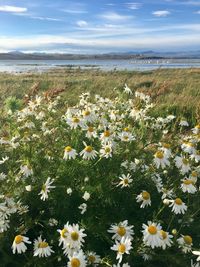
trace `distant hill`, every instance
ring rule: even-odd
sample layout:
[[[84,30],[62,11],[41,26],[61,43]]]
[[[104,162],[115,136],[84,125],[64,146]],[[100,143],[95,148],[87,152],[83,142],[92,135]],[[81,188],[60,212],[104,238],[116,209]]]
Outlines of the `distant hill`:
[[[166,59],[172,58],[181,59],[187,59],[200,59],[200,51],[178,52],[165,52],[143,51],[139,52],[131,51],[126,52],[122,53],[122,52],[117,53],[117,52],[101,54],[95,54],[91,55],[87,54],[62,54],[56,53],[52,54],[44,53],[29,53],[31,54],[24,53],[20,51],[10,51],[12,52],[4,53],[0,53],[0,60],[70,60],[93,59],[117,59]]]

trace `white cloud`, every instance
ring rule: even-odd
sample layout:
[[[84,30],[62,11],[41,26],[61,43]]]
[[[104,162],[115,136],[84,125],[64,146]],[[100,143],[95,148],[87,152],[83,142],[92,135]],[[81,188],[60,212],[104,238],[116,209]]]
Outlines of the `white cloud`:
[[[63,21],[60,19],[48,17],[34,16],[27,16],[33,19],[43,20],[52,21]]]
[[[64,9],[60,10],[66,13],[75,14],[83,14],[88,13],[86,10],[82,9]]]
[[[183,2],[182,4],[187,5],[196,6],[200,6],[200,1],[185,1],[187,2]]]
[[[83,20],[80,20],[75,23],[80,27],[85,27],[89,24],[87,22]]]
[[[114,21],[122,21],[127,20],[133,18],[133,16],[122,15],[115,12],[107,12],[102,14],[101,13],[100,17],[107,20]]]
[[[171,14],[169,11],[165,10],[160,10],[152,12],[153,15],[157,17],[165,17]]]
[[[135,2],[131,2],[129,3],[125,3],[125,4],[127,7],[128,8],[132,10],[136,10],[140,8],[141,8],[142,4],[140,3]]]
[[[5,5],[1,6],[0,7],[0,12],[7,12],[16,13],[20,13],[27,12],[27,8],[23,7],[20,7]]]
[[[199,11],[195,12],[195,14],[199,14],[200,16],[200,9]]]

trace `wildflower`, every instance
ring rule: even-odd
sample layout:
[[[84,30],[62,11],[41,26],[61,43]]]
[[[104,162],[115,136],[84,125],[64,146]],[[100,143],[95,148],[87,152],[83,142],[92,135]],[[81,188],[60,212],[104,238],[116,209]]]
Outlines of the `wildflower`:
[[[195,146],[195,144],[191,142],[183,142],[183,144],[181,146],[182,150],[187,153],[192,154],[196,151]]]
[[[95,127],[89,126],[88,125],[87,130],[86,137],[90,139],[90,138],[94,137],[92,138],[97,138],[97,133],[94,128]]]
[[[123,173],[121,177],[119,177],[120,181],[117,186],[121,186],[121,188],[126,187],[130,187],[130,183],[134,180],[132,178],[131,180],[131,175],[129,174],[125,175]]]
[[[32,186],[30,185],[26,185],[28,186],[25,186],[26,191],[31,192],[32,188]]]
[[[54,179],[51,180],[51,179],[49,176],[47,180],[45,183],[44,185],[43,183],[42,189],[38,195],[41,195],[40,199],[44,201],[47,199],[48,199],[48,193],[51,191],[49,190],[55,188],[56,187],[51,185],[54,181]]]
[[[129,128],[124,128],[123,130],[119,135],[120,140],[124,142],[130,142],[134,140],[135,140],[135,138],[131,133],[129,130]]]
[[[70,127],[72,129],[77,129],[78,126],[81,127],[83,126],[83,121],[80,120],[82,119],[76,116],[72,117],[67,118],[66,123],[67,121],[67,123]]]
[[[80,249],[81,246],[84,241],[84,237],[87,235],[84,233],[84,229],[79,229],[79,225],[78,224],[68,225],[68,237],[67,241],[68,245],[68,248],[65,248],[65,252],[63,252],[68,254],[68,249]]]
[[[2,157],[2,160],[0,160],[0,165],[6,162],[6,161],[10,158],[6,156],[7,157]]]
[[[199,134],[200,132],[200,124],[197,124],[192,130],[193,133],[195,134]]]
[[[71,188],[67,188],[67,194],[70,195],[72,194],[72,189]]]
[[[134,231],[132,229],[134,226],[133,225],[129,226],[127,220],[124,221],[119,223],[120,224],[115,224],[111,225],[111,227],[108,231],[109,233],[113,233],[112,239],[119,240],[121,240],[122,237],[127,237],[132,240],[133,239],[132,235],[133,237]]]
[[[175,159],[175,164],[177,168],[179,168],[181,173],[184,174],[188,172],[189,172],[190,168],[189,162],[188,159],[187,159],[183,157],[176,156]]]
[[[148,221],[148,225],[144,224],[143,225],[143,229],[145,229],[141,232],[143,232],[143,241],[145,244],[145,245],[149,246],[154,249],[156,247],[160,247],[162,244],[162,240],[160,234],[161,228],[160,224],[154,223],[150,221]]]
[[[80,153],[80,155],[84,158],[82,159],[88,160],[93,159],[97,156],[98,152],[95,150],[94,150],[92,146],[89,146],[85,143],[84,142],[85,147]]]
[[[154,155],[154,162],[157,168],[161,167],[162,169],[166,167],[166,166],[170,166],[170,162],[169,161],[164,153],[165,152],[160,151],[157,151]]]
[[[88,201],[90,199],[90,195],[86,190],[82,198],[86,201]]]
[[[162,144],[161,150],[165,153],[164,154],[166,157],[167,158],[171,157],[172,154],[171,149],[171,145],[167,143],[163,143],[165,144]]]
[[[107,158],[112,157],[112,145],[110,144],[103,144],[103,145],[99,152],[100,152],[100,156],[103,157]]]
[[[51,253],[55,253],[54,252],[46,241],[45,238],[43,241],[40,235],[34,242],[34,256],[45,257],[47,257],[51,255]]]
[[[189,125],[189,123],[187,121],[183,120],[181,120],[179,124],[181,126],[183,126],[188,127]]]
[[[145,206],[151,205],[151,199],[150,194],[146,191],[142,191],[136,198],[137,202],[142,202],[141,206],[139,207],[141,208],[145,208]]]
[[[170,207],[172,207],[172,211],[176,214],[184,214],[186,212],[187,208],[187,207],[183,201],[179,198],[175,198],[177,199],[171,201]]]
[[[181,188],[184,193],[187,192],[193,194],[197,191],[197,189],[194,185],[195,183],[193,179],[185,178],[187,179],[183,179],[182,181]]]
[[[20,166],[20,171],[25,177],[29,177],[29,176],[33,175],[33,171],[30,166],[26,165],[22,165],[24,166]]]
[[[63,159],[67,160],[70,159],[68,160],[72,159],[75,159],[77,155],[77,154],[76,150],[71,147],[72,146],[67,146],[66,148],[65,146]]]
[[[179,248],[181,248],[184,253],[190,252],[192,249],[193,241],[191,236],[187,235],[182,235],[181,237],[177,239],[178,245],[179,243]]]
[[[100,256],[98,255],[94,252],[87,252],[87,260],[89,264],[95,266],[99,264],[101,260]]]
[[[117,251],[117,255],[116,259],[118,259],[120,264],[121,260],[122,262],[122,258],[125,253],[128,254],[130,254],[130,250],[132,249],[131,243],[131,239],[127,237],[122,237],[121,241],[117,241],[117,239],[115,245],[114,244],[111,248],[112,250]]]
[[[129,95],[132,95],[133,93],[131,89],[126,85],[128,84],[125,84],[124,88],[124,92]]]
[[[13,254],[15,254],[16,250],[18,254],[24,253],[27,249],[26,245],[25,244],[25,243],[30,244],[31,242],[30,243],[29,238],[21,235],[17,235],[17,237],[16,235],[12,245]]]
[[[86,212],[87,208],[87,204],[86,203],[82,203],[78,208],[81,210],[81,214],[84,214]]]
[[[111,141],[112,141],[113,135],[109,130],[105,130],[100,136],[100,140],[101,140],[103,144],[108,143]]]
[[[172,241],[171,239],[174,237],[167,232],[166,231],[160,230],[160,234],[162,242],[161,245],[161,246],[164,251],[167,247],[171,247]]]
[[[74,252],[72,256],[69,256],[69,258],[68,267],[85,267],[87,266],[86,263],[85,255],[83,253],[81,249],[79,252]]]
[[[67,243],[69,231],[68,229],[69,225],[68,221],[67,224],[65,224],[63,229],[61,231],[60,229],[56,230],[60,233],[59,244],[60,247],[63,243],[63,247],[64,249]]]

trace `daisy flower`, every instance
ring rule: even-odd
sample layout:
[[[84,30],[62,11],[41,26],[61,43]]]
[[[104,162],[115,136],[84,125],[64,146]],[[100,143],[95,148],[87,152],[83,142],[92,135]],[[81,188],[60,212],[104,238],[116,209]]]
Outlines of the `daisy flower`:
[[[90,139],[90,138],[94,137],[92,138],[97,138],[97,133],[93,127],[92,126],[88,126],[86,130],[87,130],[86,135],[86,137]]]
[[[51,179],[49,176],[47,180],[45,183],[44,185],[43,183],[42,189],[38,195],[41,195],[40,199],[44,201],[47,199],[48,199],[48,193],[51,191],[49,190],[55,188],[56,187],[51,185],[54,181],[54,179],[51,180]]]
[[[195,183],[193,179],[185,178],[187,179],[183,179],[182,181],[181,188],[184,193],[187,192],[193,194],[197,191],[197,189],[194,185]]]
[[[55,253],[54,252],[44,238],[44,240],[42,240],[41,236],[39,237],[34,242],[34,256],[45,257],[47,257],[51,255],[51,253]]]
[[[121,177],[119,177],[120,181],[117,186],[121,186],[121,188],[126,187],[130,187],[130,183],[134,180],[132,178],[131,180],[131,175],[129,174],[125,175],[123,173]]]
[[[24,166],[20,166],[20,171],[25,177],[29,177],[29,176],[33,175],[33,171],[30,166],[26,165],[22,165]]]
[[[131,225],[130,227],[128,224],[128,220],[125,220],[125,221],[118,223],[120,224],[115,224],[111,225],[110,229],[108,231],[109,233],[113,233],[112,239],[121,240],[122,237],[127,237],[132,240],[133,238],[132,236],[134,235],[134,231],[131,229],[135,226]]]
[[[72,159],[75,159],[77,155],[77,153],[75,149],[74,149],[70,146],[66,146],[64,150],[64,154],[63,159],[67,160],[70,159],[68,160]]]
[[[124,88],[124,92],[129,95],[132,95],[133,93],[131,89],[126,85],[128,84],[125,84]]]
[[[163,143],[161,149],[164,153],[164,154],[167,158],[171,157],[172,154],[171,149],[171,145],[167,143]]]
[[[134,140],[135,140],[135,138],[131,133],[129,130],[129,128],[124,128],[123,130],[119,135],[120,140],[124,142],[130,142]]]
[[[87,208],[87,204],[86,203],[82,203],[78,208],[82,211],[79,213],[84,214],[86,212]]]
[[[171,201],[170,207],[172,207],[172,211],[176,214],[183,214],[187,211],[187,207],[183,201],[179,198],[175,198],[177,199]]]
[[[76,129],[78,126],[81,127],[83,126],[83,122],[80,120],[82,119],[76,116],[73,117],[71,117],[67,118],[67,123],[70,127],[72,129]]]
[[[86,263],[85,255],[84,255],[82,250],[78,251],[80,252],[74,252],[72,256],[69,256],[69,258],[68,267],[85,267],[87,266]]]
[[[174,237],[167,232],[162,230],[160,230],[160,234],[162,242],[161,245],[161,246],[164,251],[167,247],[171,247],[172,242],[173,243],[171,239]]]
[[[190,169],[190,167],[188,159],[187,159],[183,157],[176,156],[175,159],[175,164],[178,169],[180,169],[180,172],[183,174],[187,173]]]
[[[85,148],[80,152],[80,156],[84,157],[83,158],[83,159],[88,160],[93,159],[97,156],[98,152],[95,150],[94,150],[92,146],[88,146],[84,141]]]
[[[90,265],[94,265],[94,266],[98,265],[101,261],[101,259],[99,255],[98,255],[94,252],[87,252],[87,260]]]
[[[110,144],[103,144],[103,145],[99,152],[100,152],[100,156],[103,157],[107,158],[112,157],[112,145]]]
[[[116,259],[120,261],[118,262],[121,263],[123,255],[126,253],[126,254],[130,254],[130,250],[132,249],[131,243],[131,239],[127,237],[122,237],[121,241],[120,242],[116,240],[115,246],[114,244],[111,248],[111,249],[115,251],[117,251],[117,255]]]
[[[192,132],[195,134],[199,134],[200,132],[200,124],[196,125],[193,129],[192,127]]]
[[[156,247],[160,247],[162,244],[162,240],[160,234],[161,228],[160,224],[154,223],[150,221],[148,221],[148,225],[144,224],[143,225],[143,229],[145,229],[141,232],[143,232],[143,241],[145,245],[149,246],[154,249]]]
[[[137,202],[142,202],[140,208],[145,208],[145,206],[151,205],[151,199],[150,194],[146,191],[142,191],[136,198]]]
[[[16,235],[12,245],[13,254],[15,254],[17,252],[19,254],[24,253],[27,249],[26,245],[25,244],[25,243],[30,244],[32,243],[29,240],[29,238],[21,235],[17,235],[17,237]]]
[[[193,154],[190,155],[190,157],[193,161],[194,158],[195,162],[197,162],[197,164],[200,160],[200,150],[196,150]]]
[[[89,193],[86,191],[85,190],[83,197],[82,198],[86,201],[88,201],[90,198],[90,193]]]
[[[66,245],[69,232],[68,227],[69,227],[69,223],[67,221],[67,224],[65,224],[63,229],[62,230],[58,229],[57,231],[58,231],[60,235],[59,242],[59,246],[63,245],[63,248],[65,248],[65,244]]]
[[[200,261],[200,251],[192,251],[193,254],[197,256],[198,256],[196,260],[199,261]]]
[[[168,159],[164,153],[165,152],[159,151],[157,151],[154,155],[154,162],[157,168],[160,168],[161,166],[162,169],[166,167],[166,166],[170,166],[170,163]]]
[[[181,146],[182,150],[187,153],[192,154],[196,151],[195,146],[195,144],[191,142],[183,142],[183,144]]]
[[[95,114],[89,109],[86,109],[82,111],[82,115],[85,122],[93,122],[95,118]]]
[[[179,124],[181,126],[183,126],[188,127],[189,125],[189,123],[187,121],[183,120],[181,120]]]
[[[101,139],[102,143],[110,143],[108,142],[112,141],[113,135],[109,130],[105,130],[100,136],[100,141]]]
[[[184,253],[190,252],[192,249],[193,241],[191,236],[187,235],[182,235],[181,237],[177,239],[178,245],[179,243],[179,248],[181,248]]]

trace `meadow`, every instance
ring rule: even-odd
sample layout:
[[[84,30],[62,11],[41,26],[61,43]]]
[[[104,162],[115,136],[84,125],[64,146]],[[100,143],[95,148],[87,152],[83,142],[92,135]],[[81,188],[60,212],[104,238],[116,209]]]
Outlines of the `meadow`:
[[[0,74],[1,108],[0,155],[0,267],[7,267],[84,267],[88,266],[119,267],[180,267],[184,266],[199,267],[200,243],[199,225],[200,211],[200,178],[200,70],[196,69],[159,70],[145,72],[82,70],[63,69],[41,74]]]

